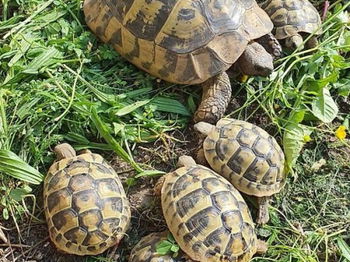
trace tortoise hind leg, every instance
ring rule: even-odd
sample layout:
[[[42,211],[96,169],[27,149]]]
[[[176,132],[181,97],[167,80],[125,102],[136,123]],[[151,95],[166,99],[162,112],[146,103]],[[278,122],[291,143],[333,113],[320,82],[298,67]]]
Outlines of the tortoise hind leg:
[[[269,197],[259,197],[257,198],[258,206],[258,214],[257,218],[256,223],[260,225],[266,224],[269,220],[269,214],[268,209],[269,201]]]
[[[223,116],[225,112],[231,97],[232,92],[229,78],[225,71],[223,73],[211,78],[202,84],[203,90],[202,100],[194,116],[194,122],[198,122],[202,121],[214,124]]]

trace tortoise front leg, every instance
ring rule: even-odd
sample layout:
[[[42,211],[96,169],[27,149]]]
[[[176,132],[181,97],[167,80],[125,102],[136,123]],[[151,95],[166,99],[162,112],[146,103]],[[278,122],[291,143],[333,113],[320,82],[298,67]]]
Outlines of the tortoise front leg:
[[[221,118],[222,118],[225,112],[231,97],[232,92],[231,87],[230,80],[225,71],[223,73],[211,78],[202,84],[203,90],[202,100],[194,116],[194,122],[196,123],[202,121],[214,124]]]
[[[282,55],[282,48],[279,42],[274,36],[272,33],[269,33],[256,40],[256,42],[257,42],[264,47],[266,51],[272,55],[274,59],[280,58]]]
[[[260,225],[266,224],[269,220],[268,206],[269,204],[269,197],[257,197],[258,207],[258,214],[257,218],[256,223]]]

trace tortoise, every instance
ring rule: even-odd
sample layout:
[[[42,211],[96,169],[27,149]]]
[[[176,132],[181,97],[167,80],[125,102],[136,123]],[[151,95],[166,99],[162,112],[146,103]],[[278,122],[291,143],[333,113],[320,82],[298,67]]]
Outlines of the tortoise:
[[[224,178],[205,166],[199,165],[189,156],[180,156],[178,164],[179,168],[173,172],[167,174],[161,178],[156,188],[156,193],[161,187],[161,201],[163,213],[169,229],[180,248],[194,261],[209,262],[245,262],[250,260],[254,254],[266,252],[267,246],[265,242],[258,240],[254,230],[254,224],[247,205],[238,190],[236,189]]]
[[[266,51],[267,49],[277,56],[281,53],[281,48],[278,42],[271,33],[273,24],[268,16],[258,5],[255,0],[126,0],[122,1],[108,0],[99,1],[95,0],[85,0],[84,5],[85,20],[90,28],[103,42],[111,44],[120,55],[139,68],[158,78],[173,83],[190,85],[201,84],[203,88],[202,101],[194,117],[195,122],[202,121],[216,122],[223,115],[231,97],[231,87],[229,78],[225,72],[237,61],[236,65],[245,75],[256,75],[267,76],[273,71],[273,56]]]
[[[239,120],[227,118],[223,118],[217,122],[216,126],[210,124],[205,122],[198,122],[194,127],[197,131],[205,135],[206,137],[203,143],[203,148],[198,155],[199,159],[203,158],[203,154],[210,167],[224,177],[230,182],[240,191],[248,195],[257,197],[258,209],[257,224],[264,224],[269,221],[268,204],[269,197],[278,192],[284,187],[286,180],[286,174],[284,171],[285,158],[282,150],[275,139],[264,130],[257,126],[247,122]]]
[[[51,240],[59,251],[70,254],[81,255],[95,255],[103,252],[110,247],[117,245],[123,237],[129,225],[131,216],[129,203],[120,180],[115,172],[99,154],[92,153],[88,150],[83,151],[81,154],[77,155],[74,149],[68,144],[64,143],[56,146],[54,150],[57,156],[57,161],[53,163],[49,170],[44,182],[44,206],[45,214]]]
[[[152,233],[142,238],[136,245],[132,250],[130,255],[129,262],[193,262],[193,260],[190,260],[186,255],[181,252],[175,257],[173,257],[170,255],[161,255],[157,253],[157,247],[161,241],[167,240],[169,232],[167,231]]]
[[[311,34],[315,33],[306,43],[306,49],[317,47],[317,35],[321,35],[322,31],[320,27],[322,23],[319,13],[313,5],[307,0],[268,0],[261,5],[270,17],[274,24],[274,35],[279,40],[284,40],[285,46],[291,49],[295,49],[303,45],[304,40]]]

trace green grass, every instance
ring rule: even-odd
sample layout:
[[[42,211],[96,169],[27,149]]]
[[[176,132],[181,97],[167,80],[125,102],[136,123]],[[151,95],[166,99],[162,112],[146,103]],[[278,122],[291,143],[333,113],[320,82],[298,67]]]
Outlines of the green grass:
[[[110,47],[98,41],[85,24],[80,1],[2,0],[0,7],[0,150],[5,150],[19,166],[28,164],[41,172],[33,175],[40,181],[54,159],[52,148],[61,141],[69,141],[77,149],[90,148],[107,156],[113,152],[133,166],[139,176],[154,176],[163,164],[160,160],[153,165],[135,162],[134,156],[138,154],[137,145],[170,139],[176,145],[177,141],[168,132],[185,129],[200,97],[200,88],[180,86],[158,81],[125,61]],[[344,11],[347,1],[338,1],[330,9],[318,47],[312,52],[298,51],[290,53],[278,61],[275,73],[269,78],[251,78],[245,83],[231,82],[238,88],[235,94],[244,100],[240,107],[227,115],[259,124],[275,136],[284,147],[291,173],[288,184],[281,194],[277,195],[271,209],[271,220],[269,224],[257,230],[259,236],[270,243],[269,252],[262,258],[257,257],[253,261],[311,261],[346,262],[346,247],[350,242],[349,228],[350,220],[350,153],[348,140],[340,141],[335,137],[334,130],[341,124],[349,128],[350,110],[350,76],[349,72],[350,30],[349,14]],[[4,220],[16,217],[12,222],[19,224],[27,222],[27,217],[40,214],[42,206],[34,204],[41,187],[12,177],[24,177],[18,170],[0,168],[0,211]],[[86,261],[110,261],[102,256],[86,258]],[[136,177],[128,180],[128,186],[137,185]],[[313,1],[322,7],[324,1]],[[132,242],[137,242],[137,233],[135,239],[127,238]],[[306,142],[306,136],[310,136],[311,142]],[[121,261],[126,261],[124,254]]]

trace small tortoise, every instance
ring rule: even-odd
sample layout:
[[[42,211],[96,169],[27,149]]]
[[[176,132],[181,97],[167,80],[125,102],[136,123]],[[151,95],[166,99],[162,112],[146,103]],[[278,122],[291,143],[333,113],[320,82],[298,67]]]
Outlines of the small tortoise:
[[[142,238],[136,245],[131,252],[129,262],[193,262],[193,260],[190,260],[186,255],[181,253],[177,256],[173,257],[170,255],[161,255],[157,253],[157,245],[162,241],[167,240],[168,231],[152,233]]]
[[[259,207],[257,223],[262,224],[266,223],[269,219],[268,210],[268,198],[272,195],[279,192],[285,184],[286,179],[284,169],[284,153],[274,138],[265,131],[257,126],[247,122],[228,118],[223,118],[217,122],[216,126],[203,122],[199,122],[193,127],[199,132],[207,136],[204,141],[202,153],[209,164],[214,170],[227,179],[240,191],[248,195],[257,196]],[[204,157],[199,153],[199,158]]]
[[[307,0],[268,0],[262,4],[262,8],[267,12],[274,24],[275,37],[279,40],[284,40],[287,48],[295,49],[302,45],[304,41],[310,34],[314,33],[315,35],[309,39],[306,44],[306,48],[313,48],[317,46],[317,35],[321,34],[322,31],[320,27],[322,22],[319,14],[315,7]]]
[[[49,170],[44,183],[44,207],[51,240],[58,249],[65,253],[80,255],[95,255],[103,252],[110,247],[118,244],[123,237],[130,222],[130,209],[128,201],[122,185],[115,171],[106,162],[100,155],[94,154],[87,150],[81,154],[77,156],[73,148],[68,144],[60,144],[53,149],[57,155],[57,162],[53,163]]]
[[[116,49],[119,54],[139,68],[161,79],[174,83],[194,85],[202,83],[203,91],[202,101],[193,119],[197,122],[202,120],[214,123],[222,117],[230,100],[231,94],[230,80],[225,72],[237,61],[236,65],[245,75],[269,75],[273,69],[273,57],[266,50],[270,51],[275,55],[281,53],[281,48],[278,42],[271,33],[273,24],[268,16],[258,5],[255,0],[126,0],[122,1],[108,0],[99,1],[95,0],[84,0],[84,11],[87,24],[96,35],[104,42],[109,43]]]
[[[227,180],[210,169],[196,164],[192,158],[187,156],[182,156],[179,160],[178,166],[182,166],[175,171],[164,176],[158,183],[158,188],[161,188],[161,200],[163,212],[168,227],[181,249],[192,259],[196,261],[207,262],[246,262],[250,260],[254,254],[258,252],[262,253],[266,251],[267,247],[265,242],[258,240],[254,230],[254,225],[247,205],[238,190],[233,187]]]

